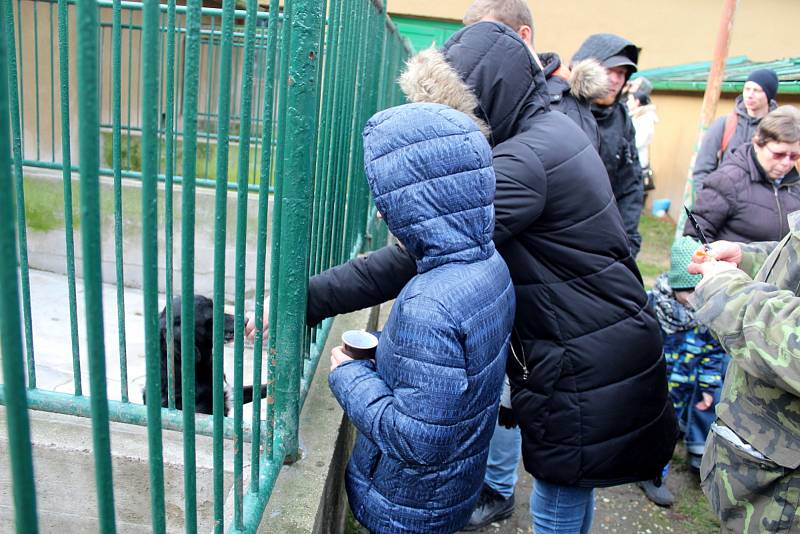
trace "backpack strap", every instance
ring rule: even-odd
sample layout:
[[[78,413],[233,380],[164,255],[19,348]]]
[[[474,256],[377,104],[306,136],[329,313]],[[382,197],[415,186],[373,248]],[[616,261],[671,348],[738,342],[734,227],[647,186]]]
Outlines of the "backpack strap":
[[[726,117],[724,129],[719,152],[720,160],[728,147],[737,127],[738,119],[739,118],[735,110]]]

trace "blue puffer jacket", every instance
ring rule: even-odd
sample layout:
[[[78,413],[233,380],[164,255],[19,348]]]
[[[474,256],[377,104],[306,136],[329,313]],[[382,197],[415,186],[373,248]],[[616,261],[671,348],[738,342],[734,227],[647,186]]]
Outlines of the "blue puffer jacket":
[[[375,202],[392,232],[417,258],[417,275],[401,290],[382,332],[375,362],[364,360],[343,363],[328,377],[331,389],[360,434],[348,466],[346,486],[351,508],[357,519],[373,532],[453,532],[466,524],[481,487],[487,459],[489,442],[495,425],[515,304],[509,271],[493,245],[495,179],[490,148],[475,124],[461,113],[437,104],[409,104],[377,113],[364,130],[365,170]]]

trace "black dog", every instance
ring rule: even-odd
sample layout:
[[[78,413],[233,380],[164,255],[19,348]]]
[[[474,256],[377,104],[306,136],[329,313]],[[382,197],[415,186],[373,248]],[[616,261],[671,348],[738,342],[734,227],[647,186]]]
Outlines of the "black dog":
[[[213,414],[213,301],[201,295],[194,295],[195,331],[194,347],[195,355],[195,369],[196,413]],[[172,316],[174,347],[175,405],[178,410],[182,409],[181,352],[181,297],[175,297],[172,302]],[[168,405],[167,328],[166,306],[159,315],[161,370],[161,404],[164,408]],[[234,315],[224,313],[224,341],[228,342],[234,338]],[[225,378],[224,400],[224,415],[228,415],[231,408],[232,394]],[[243,403],[253,402],[253,385],[243,387]],[[266,386],[262,385],[260,391],[260,398],[266,397]]]

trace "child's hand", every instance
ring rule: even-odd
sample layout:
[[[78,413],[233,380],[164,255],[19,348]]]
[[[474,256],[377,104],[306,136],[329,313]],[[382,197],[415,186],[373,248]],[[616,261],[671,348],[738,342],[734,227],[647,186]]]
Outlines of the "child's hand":
[[[695,406],[698,410],[705,411],[711,407],[713,403],[713,397],[710,393],[702,392],[702,398]]]
[[[330,358],[331,366],[331,373],[341,364],[352,359],[344,353],[341,346],[337,346],[332,349]]]

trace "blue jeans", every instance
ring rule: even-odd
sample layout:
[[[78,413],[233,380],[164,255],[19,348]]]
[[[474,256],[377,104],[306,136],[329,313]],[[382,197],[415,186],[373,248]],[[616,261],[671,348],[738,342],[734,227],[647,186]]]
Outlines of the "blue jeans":
[[[519,427],[509,429],[497,424],[490,443],[489,454],[484,482],[490,487],[505,498],[512,497],[518,477],[517,469],[521,455],[521,435]]]
[[[535,479],[530,504],[533,520],[533,531],[537,534],[588,534],[592,522],[594,501],[592,488],[584,488],[555,485]]]

